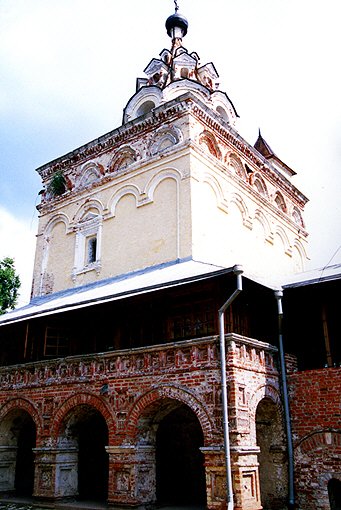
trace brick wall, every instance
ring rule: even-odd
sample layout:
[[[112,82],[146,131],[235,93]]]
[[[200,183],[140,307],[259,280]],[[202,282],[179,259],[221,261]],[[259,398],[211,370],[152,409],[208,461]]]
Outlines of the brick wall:
[[[155,452],[155,425],[165,412],[166,405],[184,404],[196,415],[203,433],[204,443],[202,450],[205,458],[207,506],[212,509],[220,508],[226,496],[223,448],[219,350],[216,336],[204,339],[103,354],[68,358],[2,368],[0,372],[0,438],[7,456],[11,454],[13,447],[8,433],[16,416],[29,415],[35,423],[37,434],[35,453],[36,468],[34,494],[40,497],[63,497],[75,494],[77,487],[77,464],[74,438],[69,434],[77,420],[77,414],[92,408],[102,416],[108,428],[109,480],[109,501],[116,504],[136,504],[153,500],[150,494],[155,492],[155,468],[151,460]],[[256,414],[259,403],[265,399],[272,400],[275,409],[281,412],[278,383],[278,375],[274,359],[276,349],[267,344],[235,335],[227,335],[227,349],[231,450],[236,510],[259,510],[261,506],[257,458],[259,451],[256,435]],[[67,474],[68,484],[64,483],[66,465],[70,468]],[[11,456],[12,468],[15,460]]]
[[[326,368],[322,369],[291,373],[288,378],[294,443],[295,467],[295,475],[297,500],[300,510],[326,510],[331,508],[328,493],[328,482],[332,479],[341,480],[341,368]]]

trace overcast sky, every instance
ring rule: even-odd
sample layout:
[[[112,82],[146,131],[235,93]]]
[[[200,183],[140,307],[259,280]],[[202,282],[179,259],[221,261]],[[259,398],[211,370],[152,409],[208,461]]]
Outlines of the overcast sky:
[[[136,77],[143,77],[143,70],[153,57],[157,57],[162,49],[171,45],[164,27],[165,19],[174,12],[174,1],[168,0],[0,0],[0,141],[1,147],[0,170],[0,257],[9,256],[14,258],[23,283],[20,304],[28,302],[32,275],[37,219],[38,192],[42,188],[36,168],[121,125],[123,108],[134,93]],[[184,42],[189,51],[197,51],[203,64],[212,60],[220,74],[221,89],[227,92],[240,117],[237,130],[249,143],[254,144],[260,127],[263,136],[277,155],[298,173],[292,181],[310,200],[305,213],[306,228],[310,232],[309,269],[341,262],[341,143],[340,0],[213,0],[179,0],[180,11],[189,20],[189,30]]]

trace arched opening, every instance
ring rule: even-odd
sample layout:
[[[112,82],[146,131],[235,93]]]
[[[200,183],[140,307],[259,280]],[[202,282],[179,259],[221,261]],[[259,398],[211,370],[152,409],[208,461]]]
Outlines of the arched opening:
[[[32,419],[27,412],[25,413],[21,422],[17,430],[17,455],[15,475],[15,488],[16,494],[23,496],[32,496],[34,485],[34,454],[33,450],[36,445],[36,428]]]
[[[149,100],[150,101],[145,101],[138,109],[136,114],[136,118],[137,117],[144,115],[148,113],[155,107],[155,103],[154,102]]]
[[[203,445],[204,438],[200,424],[194,412],[185,405],[180,405],[173,409],[160,421],[156,435],[156,490],[157,502],[162,505],[206,505],[206,494],[205,473],[203,455],[200,450]]]
[[[108,444],[108,428],[105,420],[101,414],[95,409],[88,405],[80,405],[71,410],[64,421],[64,427],[59,440],[65,460],[69,451],[69,464],[74,463],[74,467],[73,494],[70,493],[70,483],[68,482],[62,490],[61,496],[76,496],[80,500],[105,501],[108,493],[108,472],[109,466],[107,453],[105,448]]]
[[[18,496],[24,496],[29,497],[33,495],[34,481],[34,449],[36,445],[36,426],[30,414],[26,411],[17,409],[10,412],[4,419],[1,424],[0,431],[1,442],[0,455],[0,464],[6,464],[6,477],[2,481],[1,487],[3,492],[11,492]]]
[[[226,111],[223,107],[219,106],[217,106],[216,110],[217,112],[220,116],[225,122],[228,122],[228,115]]]
[[[333,510],[341,510],[341,481],[337,479],[333,478],[329,480],[328,485],[328,493],[330,505],[330,509]]]
[[[256,430],[257,444],[260,449],[258,457],[259,465],[259,472],[261,495],[261,500],[264,510],[281,510],[286,507],[285,503],[287,498],[287,470],[286,451],[284,439],[284,433],[280,414],[277,405],[269,398],[265,398],[259,402],[256,413]]]

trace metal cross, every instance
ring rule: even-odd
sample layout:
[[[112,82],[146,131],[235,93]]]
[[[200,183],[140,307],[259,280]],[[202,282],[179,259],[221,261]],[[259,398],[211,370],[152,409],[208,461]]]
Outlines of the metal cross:
[[[174,0],[175,8],[175,12],[177,13],[179,9],[178,3],[177,0]]]

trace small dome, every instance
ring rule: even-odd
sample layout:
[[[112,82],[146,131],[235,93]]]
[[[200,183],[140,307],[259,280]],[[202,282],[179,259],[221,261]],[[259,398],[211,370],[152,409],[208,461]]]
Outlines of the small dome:
[[[166,26],[167,32],[169,37],[172,37],[172,29],[176,27],[182,29],[183,33],[183,37],[187,34],[188,24],[188,22],[186,18],[180,14],[176,13],[167,18],[165,26]]]

